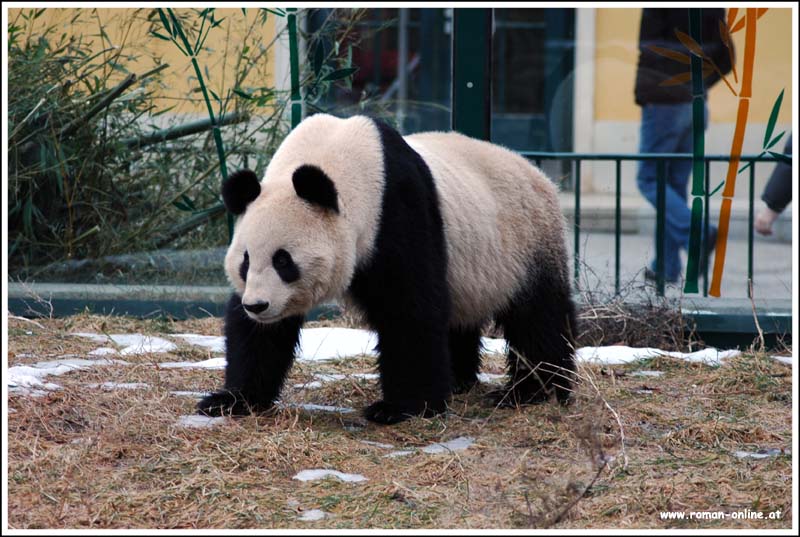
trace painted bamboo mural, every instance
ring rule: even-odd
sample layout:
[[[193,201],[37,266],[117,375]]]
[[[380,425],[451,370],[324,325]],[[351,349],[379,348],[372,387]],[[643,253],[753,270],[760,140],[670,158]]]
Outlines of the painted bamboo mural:
[[[720,297],[732,203],[735,192],[736,175],[747,168],[749,164],[738,170],[748,118],[754,73],[757,21],[767,12],[768,8],[747,8],[739,18],[740,8],[730,8],[725,21],[719,20],[720,37],[730,54],[734,84],[739,86],[738,91],[725,77],[711,59],[703,52],[699,21],[701,16],[701,9],[689,9],[691,36],[676,29],[675,34],[691,55],[651,45],[652,51],[690,66],[689,70],[662,82],[663,86],[678,85],[691,81],[693,102],[693,146],[692,217],[685,293],[698,293],[698,276],[699,260],[702,253],[701,232],[703,213],[703,197],[705,193],[704,166],[704,131],[703,80],[713,72],[717,73],[731,93],[738,98],[738,107],[726,177],[722,183],[707,195],[712,196],[722,188],[722,200],[718,226],[712,282],[709,291],[710,296]],[[783,97],[782,91],[774,105],[767,127],[762,154],[768,153],[782,160],[786,160],[785,156],[770,150],[785,133],[772,137]],[[734,59],[732,34],[745,30],[743,60],[740,78]]]

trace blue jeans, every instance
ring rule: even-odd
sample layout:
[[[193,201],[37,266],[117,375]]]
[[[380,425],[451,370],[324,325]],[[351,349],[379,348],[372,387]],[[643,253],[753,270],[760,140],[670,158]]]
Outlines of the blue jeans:
[[[666,203],[664,253],[664,278],[668,281],[677,281],[683,271],[679,250],[688,248],[691,219],[691,211],[688,205],[688,188],[692,165],[691,160],[665,161],[664,166],[666,186]],[[692,153],[693,146],[692,125],[692,103],[680,103],[678,104],[647,104],[642,107],[640,153]],[[637,176],[637,185],[642,195],[656,208],[657,198],[657,161],[640,161]],[[654,258],[650,268],[656,271]],[[708,116],[706,107],[705,114],[705,124]]]

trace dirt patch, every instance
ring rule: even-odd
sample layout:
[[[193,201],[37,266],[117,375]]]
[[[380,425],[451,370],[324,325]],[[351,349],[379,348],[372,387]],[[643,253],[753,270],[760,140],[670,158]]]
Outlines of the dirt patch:
[[[123,357],[131,363],[75,371],[47,379],[62,387],[39,397],[11,393],[8,402],[8,521],[11,528],[734,528],[791,528],[791,455],[780,452],[791,447],[791,368],[759,353],[745,353],[717,368],[662,358],[613,367],[583,366],[573,403],[565,407],[551,404],[509,410],[490,407],[484,394],[493,387],[485,382],[470,393],[453,397],[448,415],[432,419],[414,419],[394,427],[375,426],[361,418],[360,409],[380,397],[376,380],[355,375],[374,372],[375,359],[367,357],[295,365],[285,387],[282,407],[271,413],[224,421],[210,428],[179,427],[178,418],[194,413],[195,397],[175,392],[206,392],[221,386],[224,371],[161,369],[158,362],[205,360],[217,354],[175,339],[176,351]],[[81,315],[62,319],[27,321],[9,319],[9,365],[29,364],[71,354],[83,357],[101,344],[69,334],[73,332],[138,333],[167,338],[174,333],[221,334],[221,320],[213,318],[180,322]],[[747,510],[768,513],[781,510],[781,519],[663,520],[661,511],[741,512]],[[292,478],[305,469],[328,469],[365,476],[367,481],[352,483],[331,479],[303,482]],[[460,437],[475,439],[467,449],[430,454],[420,448]],[[298,407],[306,403],[356,409],[350,413],[316,411]],[[503,372],[503,357],[485,356],[483,372]],[[315,508],[327,514],[318,521],[301,521],[300,515]],[[321,374],[347,375],[342,379],[311,385]],[[642,369],[661,371],[658,377],[634,375]],[[737,455],[767,451],[772,454],[759,458]],[[397,450],[410,450],[409,455],[386,457]],[[103,388],[106,381],[129,387]]]

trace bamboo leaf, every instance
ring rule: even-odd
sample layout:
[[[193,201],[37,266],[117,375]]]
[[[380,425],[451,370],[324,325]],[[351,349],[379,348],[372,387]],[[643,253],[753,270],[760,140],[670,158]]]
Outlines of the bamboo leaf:
[[[778,117],[784,93],[785,90],[782,90],[776,100],[773,106],[767,125],[764,139],[763,144],[765,148],[772,136]]]
[[[695,55],[701,58],[705,58],[705,55],[703,51],[701,46],[692,38],[690,36],[679,30],[675,29],[675,33],[677,37],[685,47],[689,50]]]
[[[659,85],[665,87],[669,86],[673,86],[682,84],[687,83],[691,80],[691,72],[684,72],[686,73],[681,73],[675,76],[661,82]]]
[[[744,27],[745,21],[746,16],[743,16],[731,29],[731,34],[735,33],[742,29]]]
[[[769,151],[769,154],[776,158],[777,159],[781,162],[791,165],[792,164],[792,160],[791,155],[787,155],[780,153]]]
[[[150,32],[151,35],[157,38],[167,41],[171,41],[172,39],[160,33],[153,30],[153,31]]]
[[[728,11],[727,19],[727,23],[726,24],[728,28],[732,27],[738,13],[738,8],[730,8]]]
[[[778,135],[774,138],[770,142],[764,149],[769,149],[778,143],[785,133],[785,130]]]
[[[332,81],[341,79],[350,76],[359,69],[356,67],[350,67],[352,68],[339,69],[332,72],[326,75],[321,81]]]
[[[185,205],[191,209],[192,211],[196,210],[196,207],[194,203],[186,194],[182,194],[182,199]]]
[[[209,92],[216,101],[221,104],[221,100],[217,94],[210,88],[208,88],[208,90]]]
[[[250,94],[240,89],[234,87],[233,92],[233,93],[245,99],[250,100],[254,97]]]
[[[321,39],[315,45],[313,61],[313,70],[316,78],[318,78],[321,71],[324,59],[324,52]]]
[[[278,16],[280,17],[284,17],[286,13],[283,9],[279,8],[274,9],[266,8],[260,8],[263,9],[263,10]]]
[[[169,34],[174,36],[174,32],[169,22],[169,20],[163,10],[159,8],[158,11],[159,16],[163,25],[165,29]]]
[[[653,52],[660,55],[688,65],[690,64],[690,57],[683,53],[666,48],[650,45],[646,48],[648,48]]]
[[[176,207],[178,209],[185,212],[190,212],[193,210],[187,206],[183,203],[179,201],[176,200],[172,202],[172,205]]]

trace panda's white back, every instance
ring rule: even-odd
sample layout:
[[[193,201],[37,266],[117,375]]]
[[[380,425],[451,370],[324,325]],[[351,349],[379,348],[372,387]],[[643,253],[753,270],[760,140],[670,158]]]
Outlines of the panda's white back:
[[[519,288],[538,270],[562,270],[565,254],[563,247],[563,218],[559,208],[557,190],[547,177],[522,157],[507,149],[453,132],[428,132],[408,136],[404,139],[425,160],[433,176],[440,202],[448,251],[448,277],[453,305],[453,320],[455,324],[468,325],[481,321],[505,307]]]

